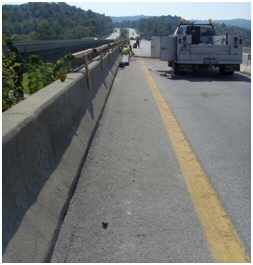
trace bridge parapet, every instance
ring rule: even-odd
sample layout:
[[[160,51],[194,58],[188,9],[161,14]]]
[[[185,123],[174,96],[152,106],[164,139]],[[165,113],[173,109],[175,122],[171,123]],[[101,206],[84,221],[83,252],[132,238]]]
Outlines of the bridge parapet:
[[[92,86],[88,89],[87,82],[87,74],[84,66],[80,71],[68,74],[65,82],[57,81],[41,90],[2,114],[3,131],[2,136],[2,179],[3,193],[2,197],[3,213],[2,225],[3,235],[2,243],[3,249],[3,262],[49,262],[66,211],[85,159],[89,146],[94,134],[119,65],[121,51],[118,45],[103,55],[103,70],[99,59],[89,63],[89,73]]]

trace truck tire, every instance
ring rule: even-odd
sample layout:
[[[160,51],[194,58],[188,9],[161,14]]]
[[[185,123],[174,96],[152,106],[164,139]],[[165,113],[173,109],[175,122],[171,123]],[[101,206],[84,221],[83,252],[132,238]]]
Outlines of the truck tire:
[[[219,67],[219,71],[221,75],[233,75],[234,73],[234,71],[225,71],[225,67],[222,65],[220,66]]]
[[[234,73],[234,71],[229,71],[224,73],[227,75],[233,75]]]
[[[202,69],[207,69],[211,66],[210,65],[206,65],[202,64],[204,65],[198,65],[197,68]]]
[[[179,75],[180,73],[179,69],[178,71],[178,66],[180,66],[176,63],[174,63],[173,66],[173,72],[175,75]]]
[[[220,65],[219,68],[219,72],[221,75],[225,75],[225,70],[224,66]]]

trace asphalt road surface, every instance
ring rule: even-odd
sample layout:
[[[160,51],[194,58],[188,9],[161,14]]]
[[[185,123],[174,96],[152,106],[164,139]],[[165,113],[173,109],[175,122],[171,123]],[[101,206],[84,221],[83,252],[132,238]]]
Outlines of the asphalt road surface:
[[[204,70],[180,76],[173,75],[166,63],[157,59],[145,58],[150,46],[147,41],[141,41],[141,49],[133,49],[137,56],[131,58],[130,65],[118,71],[99,126],[93,141],[65,219],[52,257],[51,262],[81,262],[85,263],[102,262],[114,263],[119,262],[137,263],[144,262],[242,262],[249,261],[251,246],[251,158],[250,137],[251,121],[250,115],[251,105],[250,77],[238,73],[228,77],[220,76],[217,69]]]
[[[120,37],[120,30],[119,28],[115,28],[114,31],[107,39],[117,39],[115,38]],[[129,40],[132,36],[132,38],[136,38],[138,36],[135,30],[135,29],[128,28],[129,34]]]
[[[119,28],[115,28],[114,31],[107,39],[115,39],[119,37],[120,35],[120,29]]]

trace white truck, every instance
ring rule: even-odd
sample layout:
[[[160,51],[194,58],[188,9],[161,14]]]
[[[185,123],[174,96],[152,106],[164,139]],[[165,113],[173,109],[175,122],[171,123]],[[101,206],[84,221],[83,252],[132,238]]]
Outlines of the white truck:
[[[209,23],[205,24],[185,23],[183,19],[173,35],[164,37],[161,37],[160,44],[160,61],[168,61],[168,65],[172,67],[175,74],[191,71],[196,68],[205,69],[211,67],[218,67],[221,74],[225,74],[232,75],[236,71],[240,71],[240,65],[242,62],[242,37],[238,35],[215,35],[215,31],[211,20],[210,18]]]

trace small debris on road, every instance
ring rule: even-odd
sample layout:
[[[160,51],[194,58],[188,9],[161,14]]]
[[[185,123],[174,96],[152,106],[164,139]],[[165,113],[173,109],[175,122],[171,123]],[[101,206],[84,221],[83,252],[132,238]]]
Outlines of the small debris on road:
[[[107,221],[103,220],[102,223],[103,228],[106,229],[107,229],[108,223]]]

